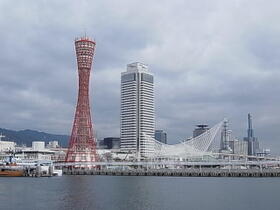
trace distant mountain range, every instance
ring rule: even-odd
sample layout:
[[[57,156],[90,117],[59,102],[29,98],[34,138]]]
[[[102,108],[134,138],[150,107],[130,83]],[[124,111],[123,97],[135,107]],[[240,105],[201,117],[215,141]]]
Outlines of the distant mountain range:
[[[68,146],[69,136],[65,135],[61,135],[51,134],[34,130],[29,130],[29,129],[17,131],[0,128],[0,135],[1,133],[6,137],[2,138],[2,140],[13,141],[15,142],[19,145],[25,144],[26,146],[30,146],[32,145],[32,141],[42,141],[46,142],[46,145],[49,141],[53,141],[55,140],[59,142],[60,146],[65,147],[67,147]]]

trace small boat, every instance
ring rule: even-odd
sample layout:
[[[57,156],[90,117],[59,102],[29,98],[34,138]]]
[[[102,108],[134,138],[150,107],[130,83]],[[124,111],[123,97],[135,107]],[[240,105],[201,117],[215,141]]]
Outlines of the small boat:
[[[2,176],[9,177],[17,177],[24,176],[24,171],[22,166],[19,166],[15,163],[6,163],[6,165],[0,165],[0,177],[4,177]]]
[[[14,168],[8,167],[10,168],[0,168],[0,177],[19,177],[24,176],[24,171],[22,169]]]

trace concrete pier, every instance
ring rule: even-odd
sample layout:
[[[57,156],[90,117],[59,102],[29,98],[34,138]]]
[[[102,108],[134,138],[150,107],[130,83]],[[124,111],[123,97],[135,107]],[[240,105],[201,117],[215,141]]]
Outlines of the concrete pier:
[[[151,169],[147,170],[141,169],[133,170],[111,169],[86,169],[74,168],[68,169],[70,168],[64,168],[62,172],[66,175],[98,175],[121,176],[164,176],[187,177],[280,177],[280,169],[229,169],[211,169],[207,168],[193,169]]]

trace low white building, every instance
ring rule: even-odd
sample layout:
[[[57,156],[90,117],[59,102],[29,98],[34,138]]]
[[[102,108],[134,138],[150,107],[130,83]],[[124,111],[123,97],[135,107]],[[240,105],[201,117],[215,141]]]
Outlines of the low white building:
[[[60,146],[58,142],[59,141],[51,141],[47,144],[47,148],[59,148]]]
[[[43,150],[33,150],[29,148],[26,148],[26,149],[19,151],[15,154],[15,157],[19,158],[23,160],[52,160],[52,156],[56,153],[54,151],[48,150],[47,149]]]
[[[45,142],[41,141],[33,141],[32,144],[32,150],[36,151],[39,150],[44,150],[45,148]]]
[[[16,143],[15,145],[15,142],[9,141],[0,141],[0,152],[13,151],[14,151],[15,147]]]
[[[97,149],[97,153],[101,161],[102,160],[107,161],[109,160],[113,161],[134,160],[135,158],[135,154],[133,153],[124,153],[119,150],[121,149]]]
[[[55,152],[45,148],[45,142],[41,141],[33,141],[32,143],[32,147],[30,148],[31,147],[18,148],[15,155],[16,157],[21,159],[24,160],[52,160],[52,156],[56,153]]]
[[[1,133],[0,136],[0,152],[13,151],[15,150],[15,147],[16,143],[11,141],[2,141],[2,138],[5,137],[5,135],[4,137]]]
[[[67,150],[67,148],[60,148],[62,147],[57,148],[55,147],[53,148],[45,147],[45,142],[41,141],[33,141],[32,143],[32,147],[17,147],[16,150],[16,157],[23,160],[32,160],[39,161],[37,160],[57,161],[64,161],[66,156]],[[54,147],[56,145],[56,143],[54,143]]]

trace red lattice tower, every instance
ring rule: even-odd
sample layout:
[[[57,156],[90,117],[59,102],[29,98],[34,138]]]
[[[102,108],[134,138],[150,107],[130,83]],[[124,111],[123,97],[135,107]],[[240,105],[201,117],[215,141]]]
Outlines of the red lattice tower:
[[[85,37],[83,37],[75,40],[75,46],[77,59],[79,80],[79,84],[78,101],[77,103],[75,117],[66,158],[66,162],[92,162],[97,161],[96,146],[96,140],[93,134],[93,128],[91,120],[90,108],[89,101],[89,82],[91,69],[95,48],[96,43],[90,39]]]

